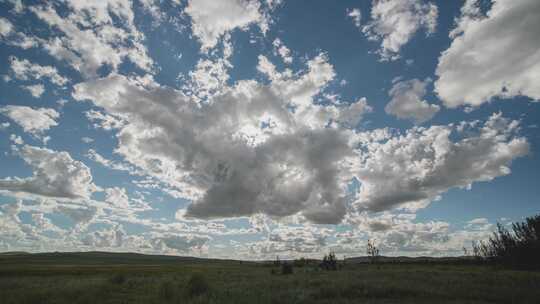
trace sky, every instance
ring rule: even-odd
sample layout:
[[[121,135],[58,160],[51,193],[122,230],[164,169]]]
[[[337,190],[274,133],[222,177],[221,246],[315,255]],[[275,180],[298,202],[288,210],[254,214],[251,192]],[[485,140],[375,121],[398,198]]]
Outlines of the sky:
[[[540,212],[540,128],[540,2],[536,0],[430,0],[293,0],[68,0],[46,1],[0,0],[0,251],[111,251],[257,260],[274,258],[317,257],[332,251],[340,258],[365,255],[367,241],[371,239],[385,256],[456,256],[491,234],[497,223],[508,225]]]

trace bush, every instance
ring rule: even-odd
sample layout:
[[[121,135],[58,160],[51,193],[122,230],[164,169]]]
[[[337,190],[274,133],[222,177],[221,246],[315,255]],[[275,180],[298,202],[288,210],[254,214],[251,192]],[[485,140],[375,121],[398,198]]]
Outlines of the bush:
[[[198,273],[192,275],[187,284],[187,291],[189,296],[192,297],[201,295],[206,293],[210,290],[209,285],[204,276]]]
[[[120,285],[124,284],[126,280],[126,279],[125,275],[118,273],[120,274],[116,274],[112,277],[111,277],[109,281],[113,284]]]
[[[323,259],[323,260],[320,265],[321,268],[325,270],[337,270],[337,259],[334,253],[332,252],[328,253],[330,254],[324,256]]]
[[[475,257],[483,261],[496,263],[515,268],[535,270],[540,270],[540,215],[527,218],[524,222],[512,224],[512,230],[510,231],[500,224],[497,224],[497,230],[487,242],[482,242],[473,244],[473,250]]]
[[[281,264],[281,274],[284,275],[292,274],[293,272],[293,265],[291,263],[285,262]]]
[[[170,281],[166,281],[161,284],[159,292],[161,300],[162,299],[167,300],[171,300],[175,297],[176,291],[175,285]]]
[[[295,259],[293,262],[293,266],[296,267],[301,268],[307,265],[308,264],[308,260],[304,259],[306,258],[303,258],[303,257],[299,259]]]

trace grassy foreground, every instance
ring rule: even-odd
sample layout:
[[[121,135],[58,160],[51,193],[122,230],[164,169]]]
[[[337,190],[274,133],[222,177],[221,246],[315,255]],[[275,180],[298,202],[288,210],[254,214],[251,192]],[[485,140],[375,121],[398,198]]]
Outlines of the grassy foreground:
[[[280,270],[266,265],[245,262],[186,259],[129,255],[80,257],[85,254],[73,255],[52,254],[43,256],[27,255],[0,256],[0,302],[5,304],[16,303],[225,303],[432,303],[540,303],[540,272],[502,270],[484,266],[468,266],[425,264],[387,264],[383,265],[347,264],[339,271],[321,271],[313,267],[295,268],[292,275],[271,274]]]

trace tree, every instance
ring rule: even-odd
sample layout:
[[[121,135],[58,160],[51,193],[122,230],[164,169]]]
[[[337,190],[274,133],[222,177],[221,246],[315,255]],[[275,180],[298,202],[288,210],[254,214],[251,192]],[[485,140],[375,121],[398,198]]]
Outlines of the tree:
[[[479,259],[485,261],[504,265],[515,268],[540,270],[540,215],[527,218],[524,222],[513,223],[510,231],[498,222],[497,229],[487,241],[481,241],[477,243],[473,243],[473,254]]]
[[[278,266],[278,268],[281,264],[281,262],[279,256],[276,256],[276,260],[274,262],[274,266]]]
[[[378,261],[379,257],[379,250],[376,246],[373,240],[368,240],[367,245],[367,254],[369,259],[371,263],[375,263]]]

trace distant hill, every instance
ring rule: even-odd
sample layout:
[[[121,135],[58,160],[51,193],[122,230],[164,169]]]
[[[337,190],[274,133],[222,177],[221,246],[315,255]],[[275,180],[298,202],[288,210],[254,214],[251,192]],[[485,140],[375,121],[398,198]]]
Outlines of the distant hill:
[[[0,252],[0,256],[5,255],[3,256],[19,255],[23,255],[30,254],[30,253],[22,251],[12,251],[8,252]]]
[[[201,263],[222,262],[227,260],[209,259],[192,257],[161,255],[154,255],[135,253],[123,253],[109,252],[92,251],[88,252],[61,252],[39,253],[13,252],[8,252],[0,253],[0,264],[14,263],[37,264],[72,265],[107,265],[130,264],[146,264],[150,265],[155,264],[163,264],[187,262],[194,263]]]
[[[98,251],[80,252],[60,252],[38,253],[31,253],[19,251],[8,252],[0,253],[0,265],[23,263],[27,265],[130,265],[162,265],[184,263],[214,263],[233,262],[238,263],[242,262],[238,260],[228,260],[201,258],[184,256],[158,255],[154,255],[128,252],[102,252]],[[475,260],[471,257],[412,257],[402,256],[394,257],[380,256],[378,260],[381,263],[467,263]],[[345,258],[345,263],[369,263],[370,259],[366,256]],[[245,261],[241,263],[272,263],[275,261],[259,261],[255,262]],[[321,260],[309,259],[308,262],[317,264]]]
[[[431,257],[425,256],[415,257],[399,256],[395,257],[379,256],[378,258],[378,262],[383,263],[466,263],[474,261],[474,257],[469,256],[447,257]],[[346,262],[351,263],[369,263],[371,259],[367,256],[363,256],[359,257],[354,257],[345,259]]]

